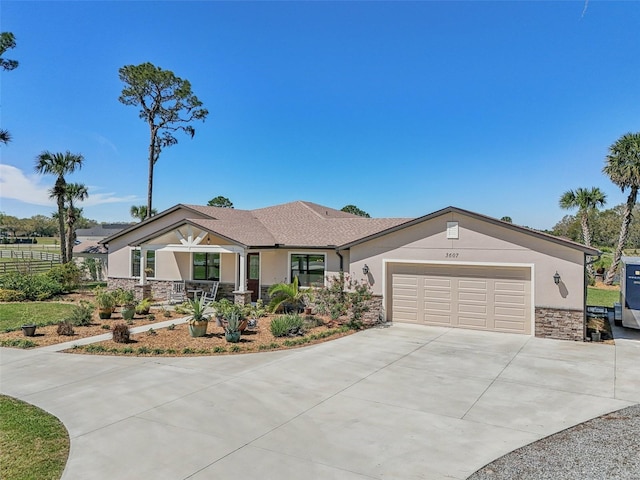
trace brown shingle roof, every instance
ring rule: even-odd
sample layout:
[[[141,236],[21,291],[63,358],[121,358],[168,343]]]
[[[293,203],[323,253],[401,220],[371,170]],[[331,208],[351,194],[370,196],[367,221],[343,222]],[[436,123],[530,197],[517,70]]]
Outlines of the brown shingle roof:
[[[189,208],[211,217],[211,219],[188,219],[193,223],[244,245],[257,247],[275,245],[305,247],[319,247],[331,245],[341,245],[378,232],[405,222],[410,219],[376,218],[364,218],[310,202],[297,201],[254,210],[241,210],[225,208],[191,205],[185,205]]]

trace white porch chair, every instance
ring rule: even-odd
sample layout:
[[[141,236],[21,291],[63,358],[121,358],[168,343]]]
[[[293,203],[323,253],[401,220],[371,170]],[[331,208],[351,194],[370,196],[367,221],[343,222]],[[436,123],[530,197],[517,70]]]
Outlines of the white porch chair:
[[[187,298],[185,288],[185,281],[178,281],[172,283],[172,288],[169,295],[169,303],[180,303],[184,302]]]
[[[219,285],[219,281],[218,283],[217,281],[212,283],[210,291],[206,291],[202,294],[205,300],[205,304],[208,305],[213,302],[214,302],[216,298]]]

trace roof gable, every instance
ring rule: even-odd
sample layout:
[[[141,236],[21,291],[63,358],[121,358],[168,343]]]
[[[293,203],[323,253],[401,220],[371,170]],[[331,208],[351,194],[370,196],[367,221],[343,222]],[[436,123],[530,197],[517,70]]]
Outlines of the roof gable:
[[[434,212],[408,221],[404,223],[342,245],[340,247],[345,249],[408,227],[424,222],[452,213],[457,213],[471,217],[484,222],[499,226],[554,243],[578,250],[590,255],[600,255],[599,250],[568,240],[525,227],[520,226],[477,213],[451,206],[450,206]]]

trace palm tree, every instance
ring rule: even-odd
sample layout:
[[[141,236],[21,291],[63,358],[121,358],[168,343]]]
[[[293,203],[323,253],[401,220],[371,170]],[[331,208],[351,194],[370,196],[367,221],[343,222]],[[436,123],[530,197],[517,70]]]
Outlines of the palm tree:
[[[49,174],[56,175],[56,181],[54,186],[51,191],[52,197],[56,199],[58,210],[58,216],[61,251],[62,260],[66,263],[67,255],[65,241],[64,208],[65,198],[65,187],[66,183],[64,175],[69,174],[82,167],[84,157],[80,154],[73,154],[69,151],[62,153],[52,153],[48,151],[43,151],[36,159],[35,171],[41,174]]]
[[[66,217],[67,229],[67,251],[68,257],[67,262],[71,262],[73,255],[73,248],[75,241],[75,232],[74,225],[77,219],[77,213],[78,209],[74,207],[74,200],[83,201],[88,197],[88,190],[85,185],[76,183],[71,183],[66,185],[65,190],[65,199],[67,203],[67,213]]]
[[[142,222],[147,216],[147,205],[139,205],[141,206],[132,205],[130,211],[131,216],[138,219]],[[157,214],[157,210],[152,207],[150,216],[153,216]]]
[[[8,144],[11,140],[11,136],[10,133],[6,130],[4,130],[0,129],[0,143]]]
[[[624,192],[628,187],[629,193],[623,214],[619,238],[613,261],[605,277],[605,284],[611,285],[618,268],[622,254],[623,248],[627,241],[633,210],[637,200],[638,191],[640,187],[640,132],[625,134],[609,147],[609,152],[606,158],[603,172]]]
[[[280,306],[287,305],[299,311],[301,305],[306,291],[299,289],[299,281],[297,276],[295,276],[293,281],[291,284],[283,283],[274,284],[268,289],[268,294],[271,299],[269,306],[269,310],[272,312],[276,312]]]
[[[596,209],[605,205],[606,201],[606,195],[597,187],[592,187],[591,189],[581,188],[575,190],[570,190],[564,193],[560,199],[559,204],[562,209],[569,209],[578,208],[578,214],[581,224],[584,244],[591,247],[591,235],[589,225],[589,214]]]

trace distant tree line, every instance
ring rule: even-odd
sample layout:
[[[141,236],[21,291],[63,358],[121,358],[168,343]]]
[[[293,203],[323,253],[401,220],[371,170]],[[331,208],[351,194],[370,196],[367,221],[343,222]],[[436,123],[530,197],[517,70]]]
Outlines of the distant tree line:
[[[600,211],[596,210],[592,210],[587,214],[591,237],[591,244],[598,248],[602,247],[615,248],[618,242],[620,231],[620,227],[623,217],[626,204],[621,204],[612,208]],[[577,242],[583,242],[583,229],[580,215],[566,215],[553,227],[550,233],[559,236],[567,238]],[[627,249],[640,249],[640,206],[636,205],[633,210],[632,219],[629,226],[629,231],[626,246]]]
[[[57,219],[54,216],[48,217],[44,215],[37,215],[27,218],[20,218],[8,215],[0,212],[0,236],[16,238],[21,237],[54,237],[59,236],[59,228]],[[75,228],[90,228],[99,224],[97,221],[85,218],[80,215],[76,218]],[[55,216],[57,218],[57,211]]]

